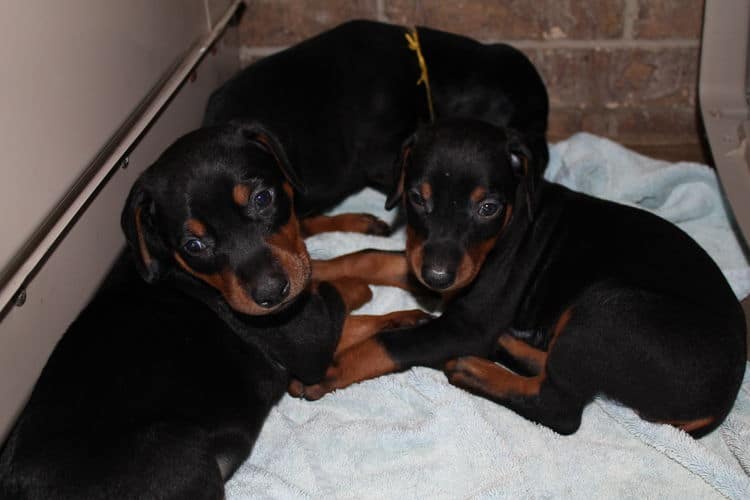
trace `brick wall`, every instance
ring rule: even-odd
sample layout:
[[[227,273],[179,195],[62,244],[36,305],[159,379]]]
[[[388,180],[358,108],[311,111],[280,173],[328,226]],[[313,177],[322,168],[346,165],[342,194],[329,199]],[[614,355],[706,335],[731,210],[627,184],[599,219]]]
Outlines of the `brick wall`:
[[[246,64],[349,19],[366,18],[407,25],[419,24],[467,35],[484,42],[508,42],[523,50],[537,65],[548,87],[551,103],[550,138],[559,139],[581,130],[607,136],[626,144],[640,147],[692,145],[699,142],[696,108],[696,87],[703,0],[475,0],[453,1],[429,0],[247,0],[248,8],[240,28],[242,62]]]

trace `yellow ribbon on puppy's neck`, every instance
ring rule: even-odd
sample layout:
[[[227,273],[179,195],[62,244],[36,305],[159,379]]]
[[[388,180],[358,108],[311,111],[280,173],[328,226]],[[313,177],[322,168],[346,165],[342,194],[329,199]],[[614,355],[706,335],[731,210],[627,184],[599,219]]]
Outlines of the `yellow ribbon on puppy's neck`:
[[[418,35],[417,27],[414,27],[411,32],[405,34],[409,49],[416,52],[417,57],[421,73],[419,78],[416,84],[419,85],[423,83],[426,90],[427,100],[431,122],[435,122],[435,117],[428,73],[426,62],[422,53]]]

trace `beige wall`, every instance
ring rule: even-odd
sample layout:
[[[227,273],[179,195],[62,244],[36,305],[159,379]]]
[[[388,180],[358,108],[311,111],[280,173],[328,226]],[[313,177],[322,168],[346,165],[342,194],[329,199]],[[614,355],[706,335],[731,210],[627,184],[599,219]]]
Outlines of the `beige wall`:
[[[231,2],[227,0],[137,0],[133,1],[69,0],[58,2],[13,1],[0,2],[0,31],[5,36],[0,47],[2,66],[0,85],[0,230],[0,271],[5,267],[13,256],[56,205],[120,125],[163,76],[208,31]],[[236,47],[221,42],[218,54],[207,56],[199,68],[196,80],[186,84],[131,154],[129,168],[119,171],[97,196],[27,288],[27,302],[21,307],[13,307],[0,323],[0,439],[5,434],[58,338],[88,299],[123,242],[119,227],[119,214],[127,192],[134,179],[177,136],[199,125],[207,96],[237,66]]]

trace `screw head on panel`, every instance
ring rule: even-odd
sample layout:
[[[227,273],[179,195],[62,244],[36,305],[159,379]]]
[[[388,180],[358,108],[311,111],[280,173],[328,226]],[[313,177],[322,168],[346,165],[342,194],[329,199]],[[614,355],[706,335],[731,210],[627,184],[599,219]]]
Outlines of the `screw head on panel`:
[[[16,307],[20,307],[24,305],[27,299],[27,293],[25,289],[20,289],[17,293],[14,300],[14,304]]]

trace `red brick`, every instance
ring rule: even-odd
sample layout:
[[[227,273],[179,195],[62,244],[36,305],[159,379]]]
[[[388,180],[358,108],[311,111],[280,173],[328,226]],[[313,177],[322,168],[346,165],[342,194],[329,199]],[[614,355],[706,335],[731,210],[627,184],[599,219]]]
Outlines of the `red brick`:
[[[303,2],[295,0],[249,0],[239,29],[242,42],[244,46],[285,46],[298,42],[353,18],[375,18],[377,14],[377,0],[307,0]]]
[[[633,144],[624,144],[625,146],[638,152],[643,155],[672,162],[687,161],[711,165],[710,152],[705,149],[702,143],[695,142],[690,143],[660,144],[655,145]]]
[[[552,107],[550,111],[547,137],[550,142],[556,142],[567,138],[571,135],[582,130],[583,110],[579,108],[562,108]]]
[[[634,34],[635,38],[652,39],[681,38],[696,39],[700,38],[704,4],[704,0],[639,0],[637,17],[634,23]]]
[[[696,93],[698,64],[698,49],[686,48],[647,49],[553,49],[526,50],[529,57],[539,70],[548,88],[551,105],[556,106],[571,106],[586,107],[595,106],[616,108],[626,106],[666,106],[675,105],[694,106]]]
[[[407,25],[418,24],[463,34],[482,41],[493,41],[511,39],[570,39],[619,38],[622,33],[625,0],[536,0],[532,2],[525,0],[470,0],[446,2],[439,0],[385,0],[386,17],[392,22]]]
[[[682,144],[691,144],[699,142],[698,135],[698,117],[694,108],[686,107],[645,107],[641,108],[624,108],[611,110],[599,108],[586,110],[583,117],[582,129],[595,134],[609,137],[619,142],[633,145]]]
[[[540,48],[527,49],[526,53],[537,66],[548,87],[551,104],[549,135],[552,140],[559,140],[583,129],[632,145],[696,144],[698,140],[695,108],[698,48],[597,48],[596,39],[617,39],[623,36],[625,2],[637,2],[637,15],[633,27],[634,36],[641,39],[698,39],[704,0],[539,0],[535,2],[520,0],[467,0],[452,2],[433,0],[381,0],[389,21],[401,24],[421,24],[464,34],[483,41],[512,40],[544,40]],[[378,18],[378,0],[277,0],[249,0],[248,9],[240,29],[241,44],[256,49],[245,52],[245,64],[268,52],[262,48],[290,45],[352,18]],[[591,40],[574,48],[556,45],[556,36],[563,40]]]
[[[595,51],[593,61],[593,73],[588,77],[597,80],[597,98],[602,104],[651,106],[694,106],[697,83],[698,61],[698,48],[670,48],[653,50],[630,49]]]
[[[565,139],[578,132],[584,131],[606,137],[629,146],[640,146],[649,147],[653,150],[655,146],[674,145],[691,146],[680,159],[678,154],[673,154],[673,161],[690,158],[694,161],[705,161],[704,157],[696,159],[694,153],[699,147],[698,116],[694,108],[686,107],[622,108],[613,110],[593,107],[583,108],[557,107],[553,106],[550,111],[548,132],[547,137],[550,142],[557,142]]]
[[[584,107],[592,105],[598,100],[595,94],[597,86],[597,78],[593,71],[594,50],[590,49],[543,49],[526,51],[527,55],[535,65],[542,76],[548,90],[551,106]]]

